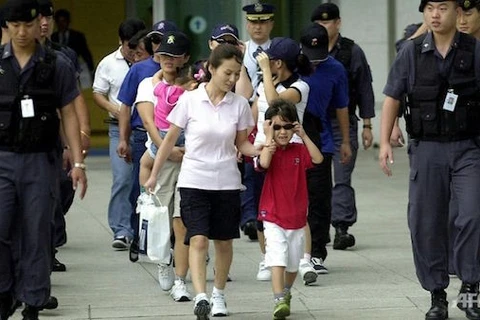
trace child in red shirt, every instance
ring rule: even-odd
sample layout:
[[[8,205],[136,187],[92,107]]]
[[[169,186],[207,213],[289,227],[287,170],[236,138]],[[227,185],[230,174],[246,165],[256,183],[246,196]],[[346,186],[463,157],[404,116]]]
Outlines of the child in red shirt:
[[[274,319],[285,319],[290,313],[291,288],[296,277],[300,260],[303,256],[304,240],[304,228],[307,222],[308,198],[306,176],[306,170],[323,161],[323,156],[319,150],[306,134],[298,120],[295,105],[285,100],[279,99],[273,102],[266,112],[264,126],[267,144],[263,149],[259,159],[259,166],[267,171],[260,199],[258,219],[264,221],[266,249],[265,261],[267,266],[272,269],[272,287],[275,300]],[[303,144],[289,142],[295,132],[303,140]]]

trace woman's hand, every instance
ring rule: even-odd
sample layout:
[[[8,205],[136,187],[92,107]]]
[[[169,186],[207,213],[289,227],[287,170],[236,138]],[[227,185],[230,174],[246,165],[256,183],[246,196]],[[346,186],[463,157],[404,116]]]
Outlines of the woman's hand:
[[[262,52],[257,55],[256,59],[261,70],[264,72],[268,70],[270,70],[270,59],[267,53],[263,52]]]
[[[146,182],[145,181],[144,187],[146,191],[146,192],[153,193],[154,193],[155,188],[157,183],[157,181],[156,177],[150,176]]]

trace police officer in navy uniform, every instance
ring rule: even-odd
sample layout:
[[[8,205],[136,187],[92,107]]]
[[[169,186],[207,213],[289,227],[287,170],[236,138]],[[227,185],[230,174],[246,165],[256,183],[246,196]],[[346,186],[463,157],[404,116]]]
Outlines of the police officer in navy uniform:
[[[408,148],[410,163],[408,216],[416,274],[423,288],[431,292],[431,307],[426,314],[426,319],[448,319],[448,305],[445,289],[449,286],[448,265],[448,213],[451,191],[458,199],[458,215],[455,220],[455,226],[458,230],[454,240],[454,252],[453,257],[455,269],[462,283],[456,306],[464,310],[468,319],[480,319],[480,310],[478,306],[478,284],[480,280],[480,213],[480,62],[480,42],[471,36],[457,31],[456,24],[460,8],[455,0],[422,1],[418,9],[423,13],[425,22],[431,31],[405,44],[398,54],[391,68],[384,91],[386,96],[383,106],[381,125],[381,144],[379,156],[380,164],[385,174],[392,175],[390,166],[393,162],[393,154],[389,137],[399,108],[400,100],[407,94],[407,107],[404,115],[410,140]]]
[[[66,60],[55,52],[40,45],[36,40],[39,31],[38,4],[36,0],[8,0],[5,5],[5,16],[11,41],[0,48],[0,200],[2,207],[0,214],[0,319],[5,320],[12,314],[17,300],[26,304],[22,314],[24,320],[38,320],[38,312],[49,299],[51,287],[50,280],[53,246],[51,222],[53,218],[55,202],[55,190],[57,175],[57,164],[56,157],[60,124],[64,127],[66,137],[73,154],[74,164],[71,173],[73,189],[77,188],[78,182],[83,186],[79,196],[83,198],[87,188],[87,183],[80,142],[80,130],[72,102],[79,93],[76,84],[74,71]],[[61,113],[62,124],[57,115],[57,109]]]
[[[271,43],[270,34],[274,25],[274,16],[275,6],[268,4],[264,4],[257,2],[257,3],[244,6],[242,9],[246,14],[246,28],[250,38],[245,44],[244,56],[243,63],[245,67],[253,88],[253,93],[249,100],[251,105],[255,99],[258,86],[262,79],[261,72],[256,59],[257,54],[269,48]],[[258,213],[258,206],[261,189],[263,182],[259,175],[254,173],[254,166],[251,158],[245,156],[243,178],[242,183],[246,186],[246,190],[241,193],[242,210],[241,221],[240,225],[245,234],[252,240],[256,240],[259,235],[260,246],[262,247],[263,239],[263,233],[257,233],[257,228],[256,221]],[[248,136],[251,143],[255,139],[256,129]]]
[[[333,159],[334,173],[334,185],[332,191],[332,198],[331,219],[332,225],[335,229],[333,248],[343,250],[356,244],[354,236],[348,233],[348,229],[357,221],[357,211],[355,197],[355,191],[351,184],[351,178],[355,165],[358,148],[358,119],[356,112],[358,106],[360,117],[363,121],[363,128],[361,137],[364,149],[368,149],[372,144],[373,137],[372,132],[371,120],[375,115],[375,103],[372,85],[372,78],[369,66],[363,51],[353,40],[342,36],[339,32],[341,25],[340,13],[338,6],[332,3],[324,3],[317,7],[312,14],[311,21],[322,25],[327,29],[329,36],[329,54],[343,64],[348,73],[349,87],[350,142],[352,154],[350,161],[346,162],[341,160],[342,143],[345,143],[340,132],[339,125],[334,113],[332,113],[332,124],[336,149]]]

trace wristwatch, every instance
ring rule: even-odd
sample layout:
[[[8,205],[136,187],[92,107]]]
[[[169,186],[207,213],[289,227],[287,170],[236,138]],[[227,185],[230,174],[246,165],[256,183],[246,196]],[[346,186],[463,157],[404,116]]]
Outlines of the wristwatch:
[[[79,168],[83,170],[86,170],[87,167],[85,163],[81,163],[77,162],[75,163],[74,164],[74,168]]]

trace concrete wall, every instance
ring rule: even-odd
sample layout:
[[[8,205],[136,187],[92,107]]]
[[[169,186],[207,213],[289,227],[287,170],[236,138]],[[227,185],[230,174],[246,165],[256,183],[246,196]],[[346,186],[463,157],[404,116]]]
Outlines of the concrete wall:
[[[424,19],[418,9],[419,0],[395,0],[391,1],[395,7],[393,31],[388,29],[389,21],[389,0],[337,0],[340,9],[342,20],[342,34],[355,40],[364,50],[370,65],[372,72],[375,97],[377,102],[382,102],[384,97],[382,93],[391,63],[389,55],[389,47],[391,43],[402,37],[404,28],[409,24],[420,22]]]

